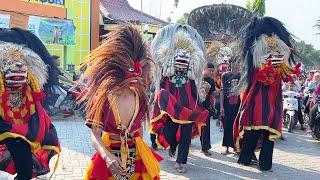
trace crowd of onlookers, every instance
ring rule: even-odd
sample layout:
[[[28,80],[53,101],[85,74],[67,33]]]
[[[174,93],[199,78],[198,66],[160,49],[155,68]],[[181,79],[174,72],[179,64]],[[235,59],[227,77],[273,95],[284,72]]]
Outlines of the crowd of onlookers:
[[[289,82],[283,84],[282,89],[284,91],[294,91],[300,94],[301,98],[299,101],[298,112],[298,118],[301,125],[301,129],[304,130],[303,124],[306,123],[303,117],[303,113],[308,114],[311,110],[311,109],[316,102],[316,98],[320,93],[320,70],[310,70],[309,72],[301,75],[302,76],[296,77],[298,76],[293,76],[294,81]],[[304,109],[302,112],[302,108]]]

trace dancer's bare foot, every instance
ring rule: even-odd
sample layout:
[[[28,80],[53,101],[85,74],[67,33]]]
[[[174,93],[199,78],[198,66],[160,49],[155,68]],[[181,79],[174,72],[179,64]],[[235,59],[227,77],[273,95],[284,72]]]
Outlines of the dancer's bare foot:
[[[175,156],[175,152],[171,152],[173,151],[169,148],[168,153],[169,157],[171,157],[171,158]]]
[[[206,156],[211,156],[213,154],[208,150],[204,151],[201,152]]]
[[[233,153],[237,154],[235,153],[237,153],[237,149],[235,148],[233,148]]]
[[[230,154],[230,153],[228,146],[224,152],[221,152],[221,154],[225,155]]]
[[[259,165],[259,161],[256,156],[255,153],[252,158],[251,164],[255,165]]]
[[[182,164],[176,162],[174,165],[174,166],[178,173],[186,173],[186,169],[182,166]]]

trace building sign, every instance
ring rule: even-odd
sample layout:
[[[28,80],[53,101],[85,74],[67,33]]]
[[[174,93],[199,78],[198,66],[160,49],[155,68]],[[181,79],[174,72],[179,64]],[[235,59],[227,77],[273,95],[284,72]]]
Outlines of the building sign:
[[[30,2],[35,2],[46,3],[58,5],[64,6],[65,4],[65,0],[33,0]],[[29,2],[31,1],[29,0],[28,0]]]
[[[29,18],[28,29],[40,38],[44,44],[48,44],[69,45],[75,45],[75,27],[72,20],[65,20],[49,18],[45,18],[36,16],[30,16]]]
[[[2,14],[0,14],[0,28],[9,28],[10,19],[10,15]]]

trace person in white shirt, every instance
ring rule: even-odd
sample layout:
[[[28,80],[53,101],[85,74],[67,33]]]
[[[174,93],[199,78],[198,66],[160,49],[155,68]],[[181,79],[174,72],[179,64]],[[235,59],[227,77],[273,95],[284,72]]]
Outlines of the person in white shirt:
[[[294,80],[290,82],[286,83],[283,84],[282,88],[283,92],[288,91],[293,91],[299,93],[300,93],[301,89],[301,87],[300,83],[297,78],[298,77],[294,76],[293,77]],[[301,130],[305,130],[305,127],[303,126],[304,122],[301,108],[302,106],[302,101],[300,97],[298,100],[298,117],[299,123],[301,127]],[[284,113],[285,115],[285,112]]]

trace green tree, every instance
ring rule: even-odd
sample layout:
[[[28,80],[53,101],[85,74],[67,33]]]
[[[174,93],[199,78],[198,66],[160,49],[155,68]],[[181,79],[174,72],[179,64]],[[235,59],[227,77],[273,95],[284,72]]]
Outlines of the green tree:
[[[315,27],[320,31],[320,20],[319,18],[316,22],[317,23],[313,26]],[[315,34],[320,35],[320,32],[318,32],[318,33]]]
[[[296,48],[298,52],[300,57],[298,58],[307,66],[316,66],[320,67],[320,50],[316,50],[313,45],[305,43],[304,41],[299,41],[301,42],[297,42],[296,47]]]
[[[189,15],[189,13],[184,13],[182,17],[177,20],[176,23],[183,24],[187,24],[187,20]]]
[[[250,0],[247,0],[246,5],[246,9],[247,9],[256,14],[260,16],[264,16],[266,12],[265,5],[265,0],[253,0],[253,4]]]
[[[246,6],[245,4],[247,10],[248,10],[252,11],[253,7],[252,6],[252,2],[251,4],[250,0],[247,0],[246,2]]]

